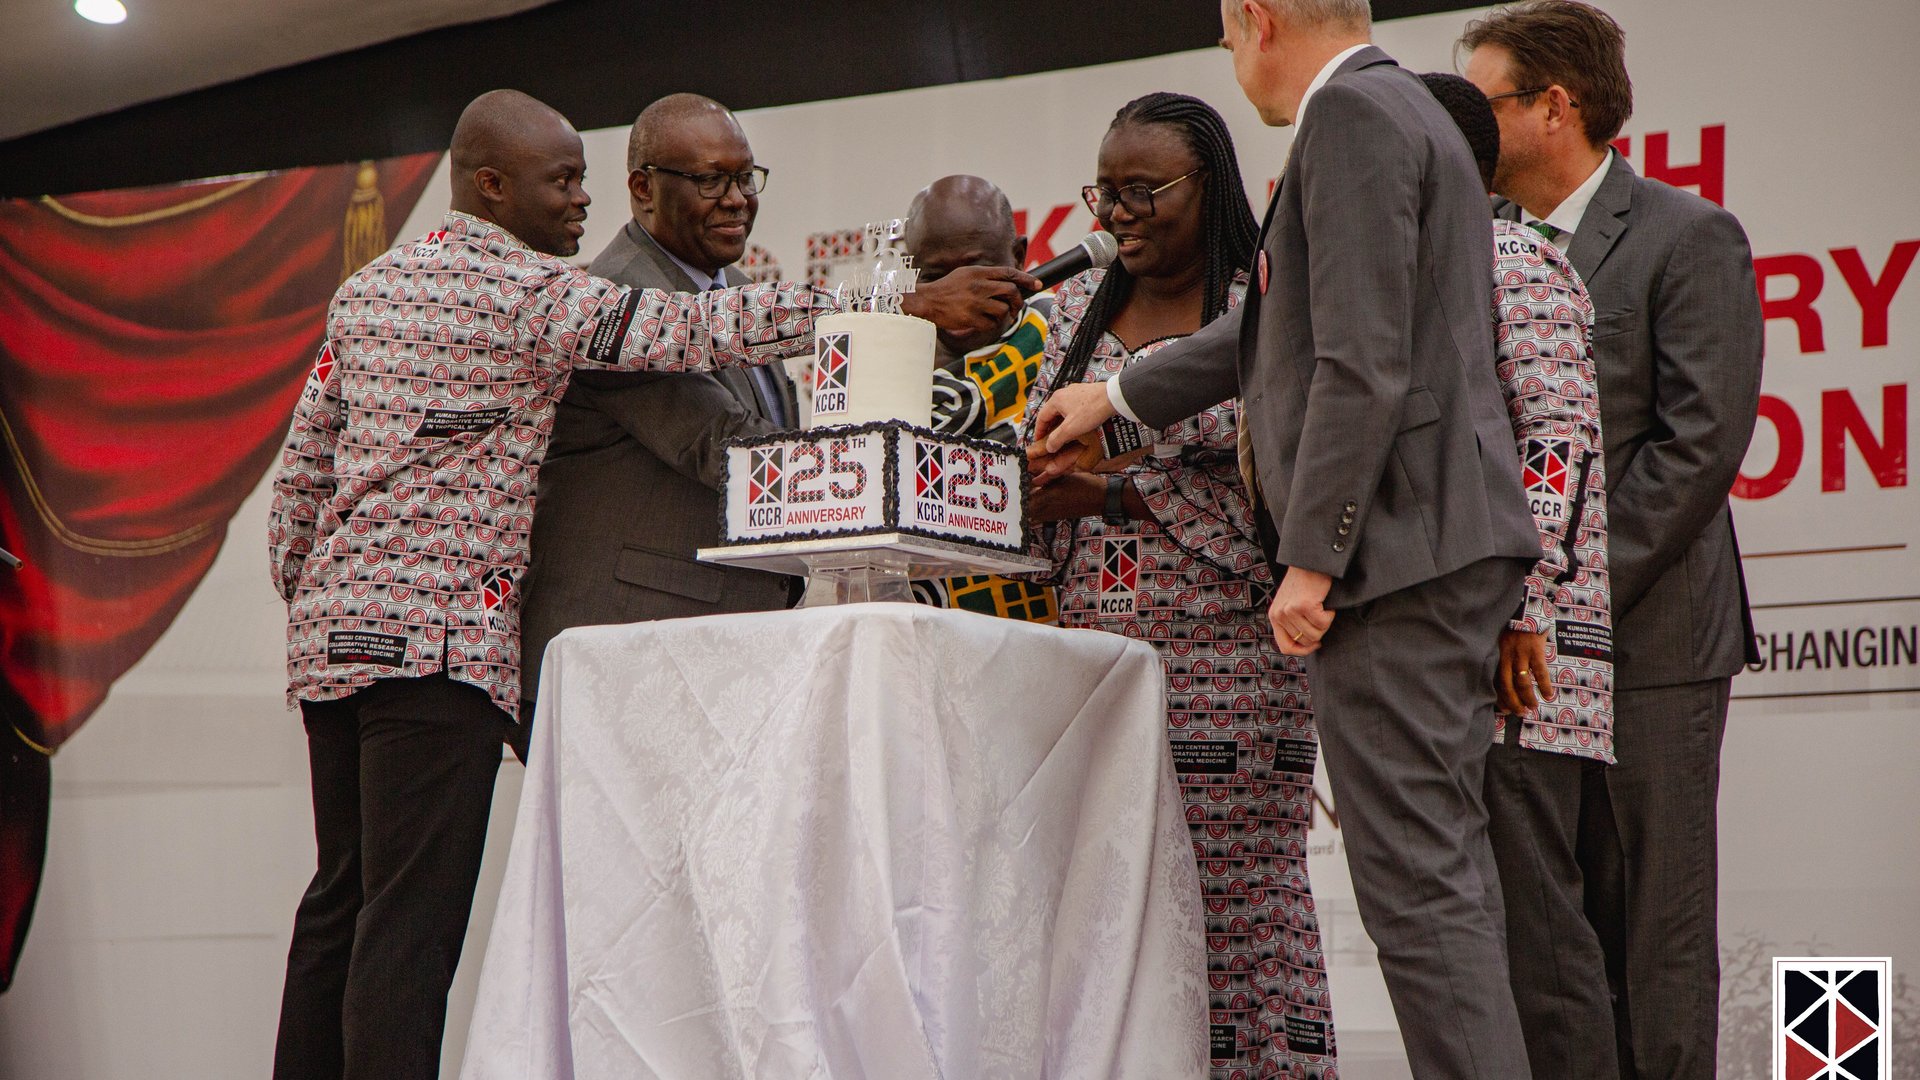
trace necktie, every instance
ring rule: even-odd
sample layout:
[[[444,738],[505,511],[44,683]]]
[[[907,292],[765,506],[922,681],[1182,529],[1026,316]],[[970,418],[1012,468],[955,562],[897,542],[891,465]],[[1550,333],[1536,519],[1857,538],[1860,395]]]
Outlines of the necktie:
[[[778,427],[784,428],[791,425],[786,413],[784,398],[772,372],[764,366],[754,365],[747,368],[748,376],[760,401],[764,415]],[[716,292],[726,287],[722,278],[713,278],[704,292]]]
[[[1562,230],[1548,223],[1538,220],[1525,222],[1526,227],[1533,230],[1549,243],[1556,243],[1563,234]]]
[[[1250,509],[1257,509],[1261,501],[1256,467],[1250,433],[1251,424],[1243,399],[1236,402],[1237,412],[1236,448],[1239,471],[1244,484]]]

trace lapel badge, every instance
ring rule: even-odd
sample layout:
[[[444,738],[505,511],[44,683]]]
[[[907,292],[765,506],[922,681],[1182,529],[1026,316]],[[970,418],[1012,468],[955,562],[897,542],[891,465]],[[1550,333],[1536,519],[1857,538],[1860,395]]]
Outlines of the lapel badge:
[[[1263,249],[1258,253],[1257,262],[1258,287],[1262,296],[1266,295],[1269,287],[1269,268],[1267,252]]]

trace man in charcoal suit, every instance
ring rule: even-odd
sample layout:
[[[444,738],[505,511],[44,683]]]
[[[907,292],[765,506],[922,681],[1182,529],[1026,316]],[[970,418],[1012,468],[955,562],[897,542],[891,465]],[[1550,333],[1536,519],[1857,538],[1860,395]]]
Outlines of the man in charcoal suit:
[[[1562,248],[1583,278],[1595,307],[1592,352],[1598,376],[1606,460],[1615,676],[1615,766],[1590,768],[1575,797],[1540,805],[1578,828],[1577,850],[1511,853],[1542,862],[1536,876],[1559,887],[1508,899],[1514,917],[1543,923],[1587,917],[1599,938],[1605,971],[1574,970],[1579,953],[1517,949],[1511,969],[1536,1065],[1552,1069],[1553,1054],[1582,1053],[1569,1035],[1614,1039],[1622,1077],[1711,1080],[1715,1073],[1719,994],[1716,813],[1719,758],[1733,674],[1757,655],[1728,499],[1754,427],[1762,368],[1763,326],[1747,237],[1735,216],[1697,196],[1639,176],[1608,146],[1633,110],[1623,32],[1605,12],[1572,0],[1544,0],[1501,8],[1466,29],[1467,75],[1492,100],[1502,135],[1495,185],[1504,215],[1534,228]],[[1577,1022],[1592,983],[1603,1007],[1611,989],[1611,1025]]]
[[[718,543],[725,440],[799,426],[795,385],[779,364],[752,370],[657,376],[576,374],[558,406],[552,443],[541,472],[523,614],[523,699],[533,699],[544,646],[563,629],[576,626],[785,608],[799,597],[801,579],[695,561],[695,550]],[[728,109],[705,97],[677,93],[654,102],[635,120],[628,149],[632,218],[590,265],[590,272],[625,285],[690,292],[747,283],[736,262],[744,252],[766,174],[757,170],[746,136]]]
[[[1369,42],[1370,11],[1364,0],[1228,0],[1222,12],[1239,84],[1268,124],[1295,124],[1297,135],[1263,230],[1247,300],[1234,312],[1100,385],[1064,387],[1042,408],[1043,478],[1072,466],[1069,440],[1119,416],[1160,428],[1238,394],[1260,494],[1270,512],[1269,555],[1282,579],[1270,613],[1281,650],[1308,657],[1324,763],[1339,805],[1360,914],[1375,943],[1415,1077],[1524,1078],[1529,1070],[1517,1012],[1506,979],[1504,916],[1480,790],[1494,723],[1493,671],[1499,634],[1520,603],[1526,567],[1540,554],[1495,370],[1488,268],[1494,259],[1485,192],[1464,137],[1418,79]]]

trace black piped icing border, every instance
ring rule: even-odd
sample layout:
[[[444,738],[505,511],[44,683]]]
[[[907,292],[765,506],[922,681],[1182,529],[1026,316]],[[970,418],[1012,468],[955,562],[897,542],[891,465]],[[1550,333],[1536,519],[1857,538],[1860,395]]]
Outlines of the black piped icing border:
[[[1004,545],[977,540],[962,540],[953,536],[902,524],[898,499],[900,472],[899,439],[884,440],[882,520],[881,526],[849,530],[793,532],[760,535],[750,539],[730,540],[727,533],[727,499],[721,499],[719,510],[720,547],[728,547],[897,533],[1018,554],[1025,554],[1031,545],[1030,530],[1024,513],[1031,490],[1031,476],[1025,468],[1019,468],[1022,516],[1017,540]],[[810,440],[901,431],[938,443],[961,446],[980,452],[1019,456],[1019,449],[988,440],[944,434],[899,420],[888,420],[846,425],[834,425],[755,436],[740,436],[723,442],[723,450],[748,449],[806,438]],[[733,482],[729,465],[728,483]]]

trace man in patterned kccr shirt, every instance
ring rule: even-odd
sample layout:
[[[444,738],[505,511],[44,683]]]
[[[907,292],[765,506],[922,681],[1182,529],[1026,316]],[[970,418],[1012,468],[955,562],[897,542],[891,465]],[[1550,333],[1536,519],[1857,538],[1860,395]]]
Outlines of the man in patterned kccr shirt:
[[[1542,542],[1542,557],[1527,578],[1524,605],[1501,637],[1495,684],[1498,713],[1484,784],[1489,834],[1504,898],[1512,986],[1534,1076],[1563,1080],[1614,1080],[1620,1075],[1601,945],[1581,903],[1576,852],[1582,842],[1579,812],[1584,793],[1615,761],[1612,732],[1614,680],[1611,591],[1607,565],[1606,471],[1597,374],[1591,350],[1592,301],[1568,257],[1539,232],[1513,221],[1494,220],[1493,303],[1497,367],[1522,461],[1522,478]],[[1475,85],[1456,74],[1428,73],[1421,79],[1461,128],[1490,191],[1500,162],[1500,131],[1491,103]]]
[[[288,604],[289,701],[299,703],[309,738],[318,868],[296,914],[275,1055],[275,1079],[359,1076],[396,1080],[437,1078],[448,988],[458,960],[476,882],[501,744],[512,737],[518,705],[518,597],[538,476],[559,399],[574,368],[669,372],[773,362],[811,348],[814,317],[830,300],[805,284],[771,283],[694,295],[630,289],[593,277],[558,258],[577,252],[587,206],[581,138],[559,113],[517,91],[493,91],[470,103],[453,133],[451,210],[439,229],[376,260],[343,283],[328,311],[325,342],[295,412],[277,477],[269,530],[273,581]],[[998,325],[1037,282],[1016,270],[975,268],[912,294],[906,308],[951,331]]]

